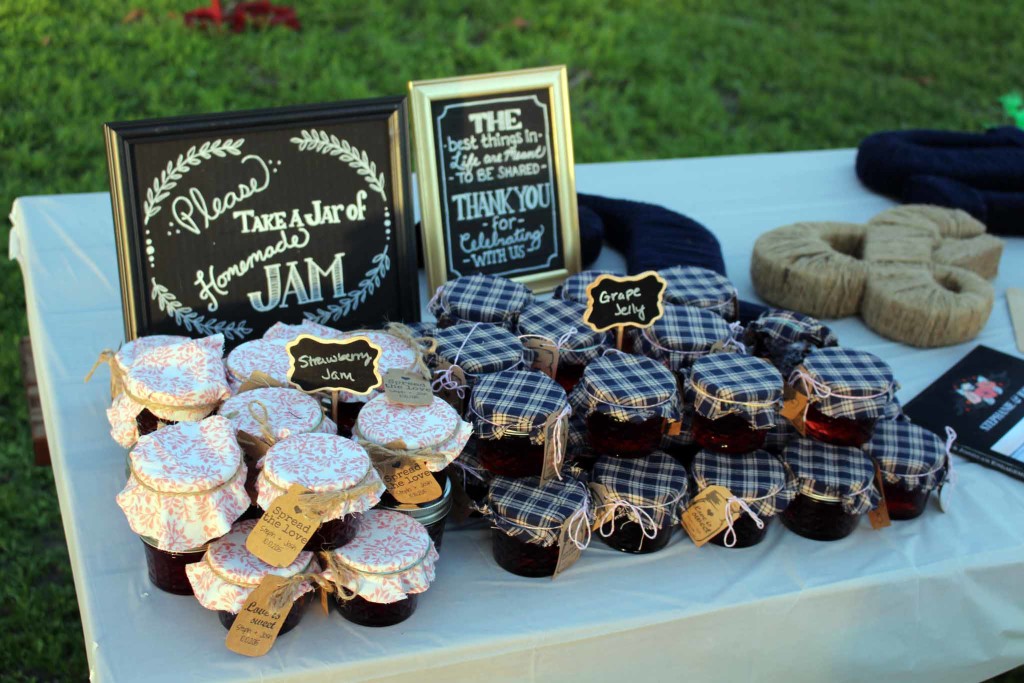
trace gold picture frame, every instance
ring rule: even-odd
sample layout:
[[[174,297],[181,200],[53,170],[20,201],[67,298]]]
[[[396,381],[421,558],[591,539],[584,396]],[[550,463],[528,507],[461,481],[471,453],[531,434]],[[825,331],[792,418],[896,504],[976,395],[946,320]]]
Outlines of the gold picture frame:
[[[409,86],[425,263],[429,288],[432,292],[451,278],[476,272],[493,272],[525,284],[536,293],[548,292],[580,268],[579,232],[566,66],[549,67],[411,82]],[[446,148],[437,147],[446,123],[467,132],[469,124],[448,114],[461,109],[472,122],[474,133],[455,140],[448,136]],[[464,223],[460,237],[460,263],[453,266],[452,200]],[[515,214],[552,215],[550,234],[543,223],[526,224],[527,219]],[[520,174],[547,177],[547,182],[514,185]],[[538,138],[536,126],[531,130],[524,121],[535,121],[544,120],[545,136]],[[483,145],[497,140],[502,150],[488,154]],[[447,191],[458,184],[465,190],[455,195]],[[521,152],[518,147],[520,143],[534,146]],[[540,150],[539,140],[545,140],[546,154]],[[502,222],[502,235],[499,230],[492,218]],[[494,267],[509,262],[507,271]],[[446,151],[453,155],[446,164]]]

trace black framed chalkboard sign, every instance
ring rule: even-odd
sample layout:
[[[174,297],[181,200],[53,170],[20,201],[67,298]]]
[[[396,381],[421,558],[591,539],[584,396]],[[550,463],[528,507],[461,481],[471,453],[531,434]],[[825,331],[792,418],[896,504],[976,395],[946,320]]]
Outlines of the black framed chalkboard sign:
[[[456,277],[477,273],[500,275],[522,282],[538,293],[550,290],[580,268],[579,236],[566,67],[558,66],[455,78],[410,82],[410,89],[426,270],[431,290]]]
[[[384,319],[414,321],[419,317],[415,246],[408,194],[409,176],[406,97],[391,98],[107,124],[105,129],[125,326],[126,340],[149,334],[178,334],[197,337],[223,333],[229,347],[259,336],[275,322],[299,323],[303,318],[341,329],[379,326]]]

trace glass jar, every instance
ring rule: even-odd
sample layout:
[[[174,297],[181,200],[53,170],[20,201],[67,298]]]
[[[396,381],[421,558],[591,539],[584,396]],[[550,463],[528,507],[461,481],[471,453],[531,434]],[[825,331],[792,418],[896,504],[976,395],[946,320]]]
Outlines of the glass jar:
[[[193,590],[186,573],[186,566],[201,561],[206,551],[206,546],[181,552],[173,552],[161,550],[156,546],[157,540],[145,537],[140,537],[144,547],[149,580],[155,587],[172,594],[189,596],[193,594]]]
[[[323,522],[302,549],[314,552],[332,550],[343,546],[352,540],[358,531],[361,514],[348,514],[339,518]]]
[[[684,266],[680,265],[662,269],[658,271],[667,284],[663,299],[668,304],[692,306],[713,311],[729,322],[738,319],[739,309],[737,291],[731,282],[724,276],[711,270],[694,266]]]
[[[533,444],[529,435],[507,435],[500,439],[479,439],[478,454],[481,465],[493,475],[516,477],[540,476],[543,468],[545,447],[543,443]]]
[[[949,479],[951,464],[950,451],[956,438],[956,432],[947,426],[945,443],[935,434],[905,419],[879,421],[871,440],[865,449],[869,456],[877,463],[882,479],[882,486],[890,519],[899,521],[913,519],[922,514],[932,491],[940,487]]]
[[[434,386],[435,392],[450,404],[462,416],[465,412],[465,407],[470,404],[473,386],[480,377],[506,370],[521,369],[524,365],[523,345],[517,336],[497,323],[460,323],[439,331],[435,337],[436,347],[429,361],[435,377]]]
[[[792,311],[776,309],[770,309],[761,314],[756,320],[750,322],[744,330],[744,340],[749,352],[770,362],[778,369],[784,378],[788,377],[815,348],[838,346],[838,340],[832,330],[813,317]]]
[[[598,453],[609,454],[624,458],[642,458],[660,446],[663,431],[663,417],[654,416],[639,422],[621,421],[607,414],[595,411],[586,417],[587,437],[591,448]]]
[[[782,514],[782,522],[787,528],[801,536],[814,540],[825,541],[839,540],[850,535],[859,523],[861,514],[849,514],[844,511],[839,498],[812,497],[801,493]]]
[[[615,523],[607,522],[599,528],[599,535],[603,542],[612,548],[624,552],[636,554],[645,554],[655,552],[664,548],[668,543],[676,526],[670,521],[661,524],[651,539],[647,536],[642,525],[634,520],[624,519]]]
[[[685,395],[694,402],[693,436],[695,443],[704,449],[729,454],[741,454],[757,450],[764,445],[768,430],[775,425],[783,391],[782,377],[772,365],[763,359],[739,354],[726,353],[704,356],[693,363],[685,384]]]
[[[568,394],[581,379],[585,366],[613,345],[611,332],[594,332],[583,322],[586,306],[581,303],[558,299],[532,302],[519,317],[518,332],[527,345],[538,341],[557,348],[558,355],[554,378]],[[551,358],[540,357],[535,360],[534,367],[540,367],[539,363],[550,370]],[[551,356],[541,351],[542,356]]]
[[[648,357],[662,363],[674,372],[684,371],[692,365],[694,361],[719,349],[732,349],[737,347],[729,324],[718,314],[709,310],[684,305],[666,305],[664,309],[664,314],[649,327],[635,330],[630,335],[634,353]]]
[[[492,555],[499,566],[509,572],[520,576],[532,578],[552,576],[556,568],[560,550],[558,545],[543,546],[533,543],[527,542],[495,528],[492,532]]]
[[[698,413],[693,418],[693,436],[695,444],[701,448],[728,454],[740,454],[763,448],[769,429],[756,429],[751,426],[746,419],[735,414],[731,414],[714,420],[709,419]]]
[[[306,610],[309,605],[313,600],[314,593],[307,593],[294,601],[291,609],[284,621],[277,636],[285,635],[299,625]],[[218,610],[218,619],[225,629],[230,630],[238,614],[223,610]]]
[[[428,310],[437,318],[439,328],[446,328],[462,322],[496,323],[513,330],[520,314],[533,299],[532,293],[525,285],[503,277],[478,273],[459,277],[440,286],[428,303]]]
[[[416,609],[418,601],[418,594],[411,594],[406,597],[392,603],[384,603],[372,602],[356,595],[348,599],[337,598],[335,603],[339,612],[346,620],[359,625],[373,627],[383,627],[395,625],[402,622],[411,617]]]
[[[759,543],[765,538],[771,518],[762,518],[762,523],[759,527],[754,519],[745,514],[741,514],[733,523],[733,532],[735,536],[735,543],[729,547],[726,542],[727,530],[721,532],[708,541],[720,547],[739,548],[744,548],[753,546]]]
[[[433,473],[435,478],[442,487],[443,494],[439,498],[423,503],[399,503],[386,491],[377,508],[392,510],[409,516],[424,525],[436,549],[441,550],[447,516],[451,510],[453,504],[451,479],[446,472]]]
[[[890,519],[898,521],[910,520],[919,517],[924,511],[931,494],[931,490],[925,490],[921,489],[909,490],[898,485],[883,482],[883,491]]]
[[[562,284],[557,286],[552,294],[552,298],[583,303],[587,303],[587,291],[590,285],[602,275],[615,275],[622,278],[624,274],[605,270],[585,270],[567,277]]]
[[[839,446],[859,447],[869,441],[874,431],[876,419],[868,418],[854,419],[842,417],[830,417],[824,414],[814,405],[809,405],[806,411],[805,428],[807,435],[820,441]]]
[[[162,420],[154,415],[149,409],[145,408],[136,416],[136,424],[139,437],[144,436],[152,433],[163,427],[175,424],[177,424],[177,421]]]

